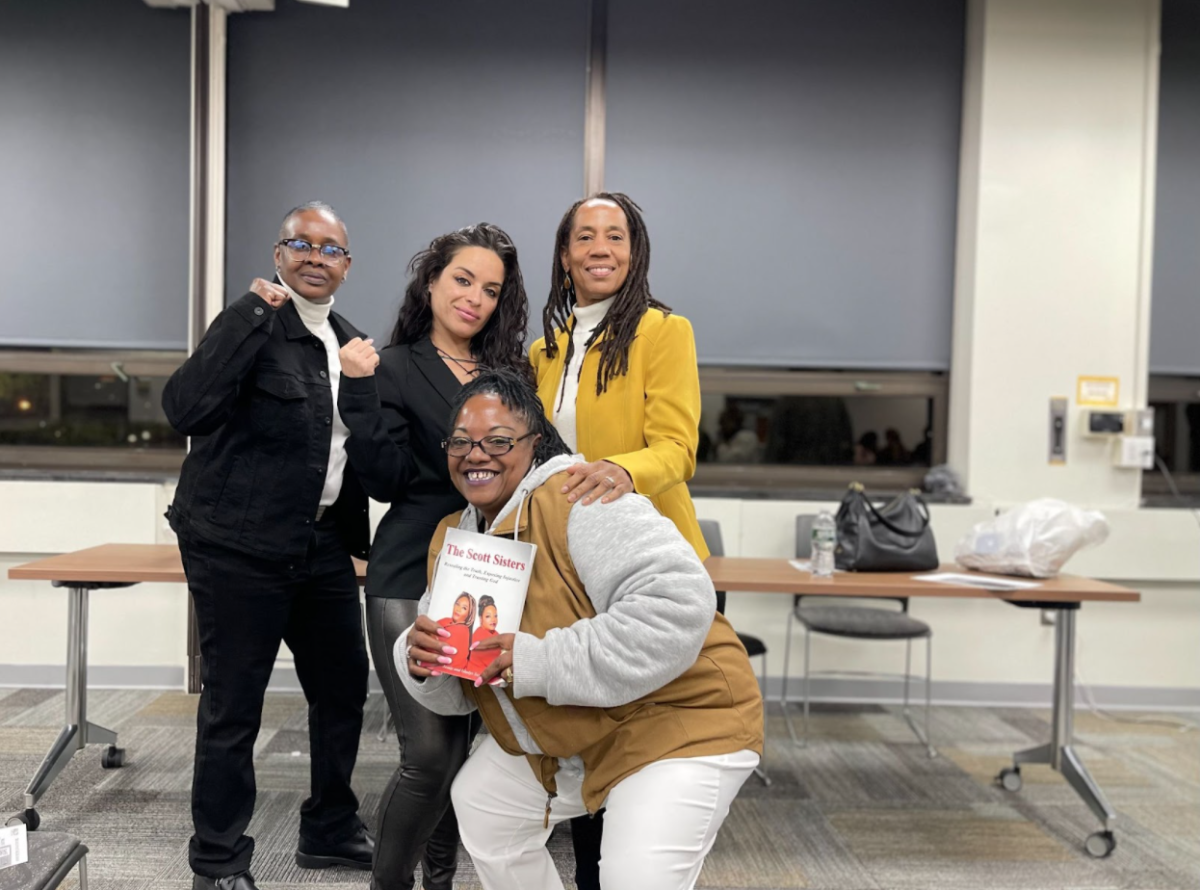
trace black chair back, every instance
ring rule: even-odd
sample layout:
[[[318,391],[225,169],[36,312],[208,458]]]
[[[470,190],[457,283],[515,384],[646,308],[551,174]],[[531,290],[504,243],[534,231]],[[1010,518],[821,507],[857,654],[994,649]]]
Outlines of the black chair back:
[[[702,535],[711,556],[724,556],[723,540],[719,522],[712,520],[702,520],[698,521]],[[726,603],[726,592],[718,590],[716,593],[717,613],[724,614]]]

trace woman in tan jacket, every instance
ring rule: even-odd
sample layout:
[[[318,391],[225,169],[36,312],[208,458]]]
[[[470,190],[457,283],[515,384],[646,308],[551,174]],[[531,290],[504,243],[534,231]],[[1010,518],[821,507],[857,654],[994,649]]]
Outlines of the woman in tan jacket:
[[[474,685],[437,671],[453,659],[442,630],[427,614],[429,594],[422,601],[415,626],[397,640],[396,660],[409,666],[402,680],[415,699],[440,714],[480,712],[491,734],[460,772],[451,790],[461,834],[485,889],[559,890],[563,885],[544,846],[554,823],[607,808],[612,817],[603,840],[600,887],[684,890],[692,887],[734,796],[758,762],[762,749],[762,701],[748,658],[724,616],[716,615],[713,586],[694,550],[646,499],[633,494],[585,508],[561,496],[570,468],[580,465],[547,420],[533,390],[518,374],[500,372],[482,375],[461,391],[446,448],[451,479],[470,504],[466,511],[443,522],[431,545],[431,571],[447,527],[455,526],[535,543],[538,549],[518,634],[501,634],[478,645],[501,652]]]

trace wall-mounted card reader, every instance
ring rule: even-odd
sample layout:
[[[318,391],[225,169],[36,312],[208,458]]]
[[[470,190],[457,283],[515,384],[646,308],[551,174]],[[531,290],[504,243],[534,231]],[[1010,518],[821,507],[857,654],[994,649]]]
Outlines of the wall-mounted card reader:
[[[1049,422],[1049,449],[1048,462],[1052,465],[1062,465],[1066,463],[1067,406],[1069,401],[1065,398],[1058,397],[1050,399]]]
[[[1109,410],[1086,410],[1084,414],[1083,435],[1090,437],[1098,437],[1117,436],[1126,433],[1130,424],[1126,412]]]

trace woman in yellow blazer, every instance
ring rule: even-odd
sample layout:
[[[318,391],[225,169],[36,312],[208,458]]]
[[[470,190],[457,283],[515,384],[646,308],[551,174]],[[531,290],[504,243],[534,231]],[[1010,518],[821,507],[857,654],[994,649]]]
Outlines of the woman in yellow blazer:
[[[673,522],[703,560],[708,555],[686,484],[695,471],[700,405],[700,394],[694,337],[690,323],[650,295],[648,280],[650,244],[639,206],[622,193],[600,193],[575,203],[559,222],[554,249],[550,296],[543,314],[545,336],[534,343],[529,354],[536,373],[538,393],[548,416],[568,446],[589,462],[570,467],[571,480],[561,488],[564,496],[585,506],[598,499],[607,503],[633,490],[650,498],[658,510]],[[578,890],[598,890],[602,817],[571,819]]]
[[[562,489],[569,500],[610,501],[631,490],[649,497],[663,515],[670,518],[702,559],[708,555],[685,482],[695,473],[700,394],[694,337],[690,323],[651,296],[648,283],[650,245],[639,207],[623,193],[601,193],[572,205],[560,223],[555,243],[551,293],[543,315],[545,336],[532,345],[530,357],[536,373],[538,392],[548,415],[569,446],[589,461],[574,468],[573,481]]]

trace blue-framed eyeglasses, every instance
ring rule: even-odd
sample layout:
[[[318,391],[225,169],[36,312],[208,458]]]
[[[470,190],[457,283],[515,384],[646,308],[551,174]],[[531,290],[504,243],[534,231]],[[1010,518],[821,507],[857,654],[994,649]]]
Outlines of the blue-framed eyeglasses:
[[[331,265],[338,265],[350,256],[348,249],[333,244],[314,245],[304,239],[285,239],[277,242],[277,246],[283,246],[291,260],[298,262],[306,260],[310,257],[312,250],[316,248],[321,259]]]

